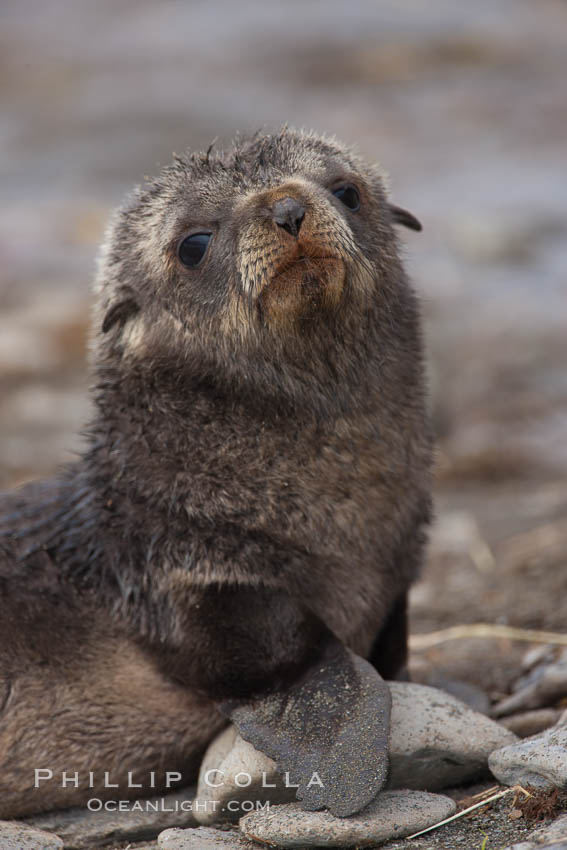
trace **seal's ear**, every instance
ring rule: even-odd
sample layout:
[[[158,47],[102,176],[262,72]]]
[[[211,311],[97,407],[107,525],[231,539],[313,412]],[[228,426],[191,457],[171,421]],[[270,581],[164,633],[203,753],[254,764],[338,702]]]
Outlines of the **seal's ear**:
[[[390,204],[389,207],[392,217],[394,223],[402,225],[415,231],[422,231],[422,224],[412,213],[398,206]]]
[[[105,316],[102,325],[102,332],[107,333],[115,324],[119,323],[121,327],[133,316],[140,312],[140,307],[133,297],[128,297],[123,300],[116,302],[110,307]]]

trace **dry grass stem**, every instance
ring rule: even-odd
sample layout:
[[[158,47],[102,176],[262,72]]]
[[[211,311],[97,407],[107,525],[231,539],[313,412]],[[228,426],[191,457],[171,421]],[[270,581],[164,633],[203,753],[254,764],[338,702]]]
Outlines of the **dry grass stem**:
[[[407,837],[412,839],[436,829],[442,826],[465,816],[471,812],[512,793],[518,794],[521,793],[527,797],[533,796],[525,789],[521,786],[517,785],[494,794],[442,821]]]
[[[464,639],[484,638],[489,639],[505,639],[530,643],[543,643],[567,646],[567,634],[520,628],[504,625],[480,623],[455,626],[425,634],[414,634],[409,637],[409,648],[414,651],[421,651],[429,649],[449,641]]]

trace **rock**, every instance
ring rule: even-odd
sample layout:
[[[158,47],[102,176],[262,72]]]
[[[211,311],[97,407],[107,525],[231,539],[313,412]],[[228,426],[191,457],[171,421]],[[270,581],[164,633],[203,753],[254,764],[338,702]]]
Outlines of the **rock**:
[[[64,844],[62,838],[56,835],[18,822],[8,821],[0,821],[0,846],[1,850],[63,850]]]
[[[567,726],[558,726],[543,734],[497,750],[489,756],[489,769],[499,781],[507,785],[529,785],[546,790],[567,788]]]
[[[444,691],[450,694],[476,711],[482,714],[489,714],[490,708],[490,700],[486,692],[472,683],[450,678],[440,677],[435,675],[430,677],[426,684],[430,686]]]
[[[555,647],[551,644],[539,644],[527,650],[521,661],[522,668],[526,673],[543,664],[552,663],[555,659]]]
[[[524,738],[536,735],[553,726],[560,720],[561,712],[557,709],[545,708],[511,715],[500,720],[500,724],[516,734],[521,738]]]
[[[492,751],[517,741],[514,734],[489,718],[469,708],[451,695],[427,686],[393,681],[390,685],[392,696],[392,729],[390,739],[390,773],[388,781],[388,788],[426,789],[432,791],[460,784],[488,772],[488,756]]]
[[[454,801],[447,797],[424,792],[406,791],[387,791],[381,793],[364,811],[348,818],[335,818],[328,812],[309,812],[302,810],[298,803],[294,803],[271,807],[269,811],[247,815],[240,820],[240,830],[247,838],[267,844],[275,844],[282,847],[340,847],[363,846],[384,842],[392,838],[401,838],[426,828],[452,815],[456,808]]]
[[[25,823],[55,832],[63,839],[66,850],[77,850],[97,844],[116,842],[139,841],[149,838],[154,838],[167,827],[176,826],[190,827],[197,825],[192,811],[195,788],[186,788],[173,793],[167,794],[146,800],[124,801],[127,808],[122,811],[110,811],[103,809],[96,811],[80,808],[74,808],[35,816],[25,819]],[[0,848],[5,849],[0,842]]]
[[[567,815],[564,815],[553,822],[536,830],[529,835],[526,840],[508,847],[504,850],[567,850]]]
[[[194,815],[198,822],[205,825],[222,820],[237,822],[242,815],[251,812],[245,805],[250,801],[264,801],[269,799],[271,803],[282,803],[296,801],[296,787],[286,787],[284,778],[276,773],[274,761],[257,750],[240,736],[236,727],[232,725],[219,734],[210,745],[201,764]]]
[[[567,660],[559,660],[558,662],[544,666],[540,668],[535,668],[526,679],[526,684],[516,692],[503,700],[494,707],[493,712],[494,716],[501,716],[521,711],[535,709],[552,705],[567,695]]]
[[[158,835],[158,850],[224,850],[230,850],[234,848],[241,850],[248,846],[248,842],[241,838],[238,833],[233,830],[225,831],[201,827],[189,829],[168,829]]]

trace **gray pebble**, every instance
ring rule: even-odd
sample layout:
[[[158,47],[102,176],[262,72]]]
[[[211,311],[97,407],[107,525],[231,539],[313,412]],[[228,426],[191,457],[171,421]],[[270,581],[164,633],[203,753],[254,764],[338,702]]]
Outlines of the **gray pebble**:
[[[497,750],[489,758],[490,770],[499,781],[507,785],[519,784],[532,786],[548,790],[555,788],[567,788],[567,726],[558,726],[543,734]]]
[[[301,847],[341,847],[362,846],[384,842],[392,838],[401,838],[432,825],[452,815],[456,808],[455,802],[447,797],[424,792],[400,791],[382,792],[362,813],[346,818],[335,818],[328,812],[309,812],[302,810],[298,803],[274,806],[267,812],[248,814],[240,820],[240,830],[249,839],[286,848]]]
[[[230,726],[218,735],[210,745],[201,764],[194,815],[198,822],[205,825],[221,821],[238,822],[241,816],[250,812],[245,807],[249,801],[265,801],[269,799],[271,803],[282,803],[296,801],[296,787],[286,787],[284,778],[276,773],[274,761],[243,740],[235,726]]]
[[[25,822],[37,827],[52,830],[62,837],[66,848],[80,848],[112,842],[140,841],[149,838],[154,838],[165,828],[169,826],[189,827],[197,825],[191,810],[195,788],[185,788],[175,792],[158,796],[149,800],[129,801],[129,811],[90,811],[86,808],[75,808],[52,812],[31,817]],[[0,850],[4,847],[0,842]]]
[[[567,815],[560,817],[550,824],[544,826],[539,828],[530,834],[527,839],[506,848],[506,850],[567,850]]]
[[[567,695],[567,660],[560,660],[558,662],[534,669],[527,678],[524,686],[520,688],[514,693],[497,704],[493,710],[494,716],[501,716],[517,712],[545,707],[552,705]]]
[[[427,681],[427,685],[441,690],[450,694],[476,711],[487,715],[490,711],[490,699],[484,690],[471,683],[456,679],[437,676],[430,676]]]
[[[54,834],[43,831],[18,822],[6,821],[0,821],[0,846],[1,850],[63,850],[64,844],[62,839]]]
[[[522,659],[521,664],[523,670],[527,672],[542,664],[547,664],[552,663],[555,659],[555,647],[551,644],[539,644],[527,650]]]
[[[425,789],[434,791],[460,784],[488,772],[488,756],[492,751],[517,741],[517,737],[511,732],[484,715],[470,708],[449,694],[427,686],[402,682],[391,682],[392,706],[392,717],[390,743],[390,773],[388,783],[389,788]]]
[[[513,732],[521,738],[529,737],[540,733],[556,724],[560,718],[560,710],[551,708],[543,708],[539,709],[515,714],[502,718],[499,722],[508,729]]]
[[[168,829],[158,835],[158,850],[229,850],[233,849],[242,850],[248,843],[240,838],[238,833],[232,830],[224,831],[201,827],[189,829]]]

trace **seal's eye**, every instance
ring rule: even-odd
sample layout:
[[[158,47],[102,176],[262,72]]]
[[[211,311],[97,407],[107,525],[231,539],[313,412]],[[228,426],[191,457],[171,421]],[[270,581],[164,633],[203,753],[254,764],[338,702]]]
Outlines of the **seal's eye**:
[[[332,194],[342,202],[347,208],[353,212],[359,211],[360,205],[360,199],[359,194],[355,187],[349,184],[341,186],[334,190]]]
[[[201,263],[205,256],[212,234],[209,232],[201,232],[192,234],[181,241],[178,247],[178,255],[181,262],[188,268],[195,268]]]

